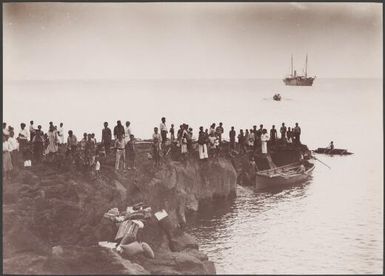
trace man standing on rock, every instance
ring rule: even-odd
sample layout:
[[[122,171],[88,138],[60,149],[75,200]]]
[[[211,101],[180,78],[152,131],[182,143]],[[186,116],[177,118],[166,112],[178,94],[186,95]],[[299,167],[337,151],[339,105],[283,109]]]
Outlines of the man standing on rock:
[[[295,126],[293,130],[293,134],[295,139],[295,144],[299,145],[300,143],[301,145],[300,141],[301,129],[298,124],[299,123],[295,123]]]
[[[277,136],[277,132],[275,128],[275,125],[272,125],[272,129],[270,131],[270,140],[272,144],[276,144],[275,143]]]
[[[216,129],[216,136],[218,137],[220,145],[222,142],[222,135],[224,131],[222,122],[220,122],[218,127]]]
[[[119,121],[118,119],[117,124],[114,128],[114,135],[115,139],[118,139],[119,135],[120,136],[124,137],[125,131],[123,125],[122,126],[120,119]]]
[[[161,149],[162,137],[158,132],[158,128],[156,127],[154,128],[153,139],[153,151],[154,167],[158,167],[160,163],[160,153]]]
[[[199,157],[201,160],[208,159],[207,144],[206,134],[203,130],[203,129],[202,125],[199,129],[198,144]]]
[[[286,129],[287,131],[285,124],[286,123],[282,123],[282,125],[280,129],[281,137],[281,141],[287,142],[286,141]]]
[[[108,128],[108,122],[104,122],[104,129],[102,131],[102,139],[101,143],[104,147],[105,149],[106,155],[109,155],[111,146],[112,136],[110,128]]]
[[[161,118],[160,128],[159,128],[162,140],[162,147],[164,151],[165,149],[165,144],[167,140],[167,134],[168,132],[166,124],[166,118],[164,117]]]
[[[119,134],[117,139],[115,141],[114,147],[116,150],[115,170],[117,172],[118,172],[120,168],[120,163],[122,158],[123,164],[123,169],[125,169],[126,158],[125,153],[125,140],[123,139],[123,135]]]
[[[234,130],[234,126],[232,126],[230,131],[229,134],[230,145],[230,149],[233,150],[235,149],[235,145],[236,131]]]

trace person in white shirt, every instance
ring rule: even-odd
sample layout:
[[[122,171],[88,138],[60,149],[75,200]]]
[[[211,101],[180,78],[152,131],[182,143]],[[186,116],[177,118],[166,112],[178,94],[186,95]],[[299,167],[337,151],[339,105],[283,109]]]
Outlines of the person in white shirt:
[[[160,132],[162,140],[162,145],[163,147],[167,139],[167,134],[168,132],[166,124],[166,118],[164,117],[161,118],[160,128]]]
[[[29,131],[30,133],[30,141],[32,141],[34,136],[36,132],[36,131],[33,125],[35,123],[32,121],[30,121]]]
[[[58,138],[58,144],[64,144],[65,142],[64,136],[64,132],[63,123],[60,123],[60,126],[57,132]]]
[[[11,148],[11,147],[8,141],[8,136],[3,134],[3,172],[6,178],[6,179],[10,179],[10,174],[13,169],[12,161],[10,153],[12,151]]]
[[[262,152],[263,154],[267,154],[268,153],[267,148],[267,141],[269,140],[269,136],[266,129],[263,129],[261,137],[262,147]]]
[[[152,136],[153,140],[153,151],[154,167],[158,167],[159,165],[160,159],[160,155],[162,140],[162,136],[158,133],[158,129],[156,126],[154,129],[154,132]]]
[[[29,160],[28,151],[28,141],[30,137],[29,132],[26,127],[25,123],[21,123],[21,129],[17,138],[19,143],[19,150],[21,153],[23,157],[23,160],[24,162]]]
[[[9,133],[9,132],[7,128],[7,125],[4,121],[3,126],[3,135],[7,135],[8,137]]]
[[[125,136],[125,140],[126,144],[130,141],[130,137],[132,133],[131,134],[130,121],[126,121]]]

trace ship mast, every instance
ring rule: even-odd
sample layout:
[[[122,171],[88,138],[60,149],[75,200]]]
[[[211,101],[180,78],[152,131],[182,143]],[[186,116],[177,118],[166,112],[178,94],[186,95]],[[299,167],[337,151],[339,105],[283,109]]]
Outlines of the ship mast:
[[[308,59],[308,55],[306,55],[306,59],[305,68],[305,77],[307,77],[307,67]]]
[[[291,76],[293,76],[293,55],[291,55]]]

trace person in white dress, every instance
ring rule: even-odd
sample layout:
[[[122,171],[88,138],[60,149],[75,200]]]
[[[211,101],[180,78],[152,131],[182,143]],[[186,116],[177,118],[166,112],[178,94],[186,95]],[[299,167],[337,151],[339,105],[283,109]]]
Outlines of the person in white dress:
[[[268,153],[267,148],[267,142],[269,139],[270,138],[268,134],[266,129],[263,129],[261,137],[262,148],[262,152],[263,154],[267,154]]]
[[[8,136],[3,134],[3,175],[8,179],[10,178],[10,174],[13,169],[12,161],[10,153],[12,151],[11,146],[8,141]]]
[[[64,132],[63,123],[60,123],[60,127],[59,127],[57,132],[58,140],[58,144],[64,144],[65,142],[64,136]]]
[[[128,121],[126,122],[125,135],[125,141],[126,145],[130,140],[130,137],[132,133],[131,134],[130,121]]]

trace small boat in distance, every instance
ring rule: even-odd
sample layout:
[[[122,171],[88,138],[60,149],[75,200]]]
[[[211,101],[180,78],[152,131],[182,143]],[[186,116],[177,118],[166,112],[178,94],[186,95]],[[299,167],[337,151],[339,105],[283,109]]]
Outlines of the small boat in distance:
[[[293,71],[293,56],[291,56],[291,72],[289,76],[283,79],[283,83],[284,81],[285,85],[292,86],[312,86],[315,78],[315,76],[313,77],[308,77],[307,74],[307,69],[308,57],[306,54],[305,71],[304,76],[298,75],[296,70]]]
[[[287,165],[265,170],[259,171],[256,172],[256,188],[261,189],[273,188],[280,187],[288,186],[299,183],[303,182],[311,176],[311,173],[314,169],[314,164],[307,161],[302,162],[298,162],[292,163]]]
[[[281,95],[278,93],[273,96],[273,100],[278,101],[282,100],[281,99]]]
[[[321,148],[317,148],[317,149],[313,151],[316,153],[322,154],[337,155],[350,155],[354,153],[349,152],[345,149],[339,149]]]

